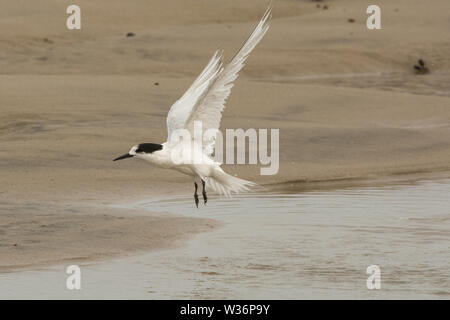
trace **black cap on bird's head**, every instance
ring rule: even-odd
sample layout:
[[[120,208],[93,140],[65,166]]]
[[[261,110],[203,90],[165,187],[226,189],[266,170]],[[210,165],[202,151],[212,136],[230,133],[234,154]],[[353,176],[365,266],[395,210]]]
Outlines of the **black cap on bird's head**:
[[[163,146],[161,144],[147,143],[141,143],[143,144],[136,145],[131,148],[129,152],[114,159],[113,161],[115,161],[133,157],[140,154],[147,154],[152,153],[159,150],[162,150]]]

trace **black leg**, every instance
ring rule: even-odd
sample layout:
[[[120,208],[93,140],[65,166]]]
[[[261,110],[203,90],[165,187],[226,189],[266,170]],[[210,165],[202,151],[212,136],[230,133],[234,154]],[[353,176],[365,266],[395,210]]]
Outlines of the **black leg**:
[[[194,182],[195,190],[194,197],[195,203],[198,209],[199,198],[198,200],[198,197],[197,192],[198,186],[196,182]]]
[[[202,181],[202,193],[204,201],[205,206],[207,202],[207,198],[205,186],[205,182],[204,180],[200,180]]]

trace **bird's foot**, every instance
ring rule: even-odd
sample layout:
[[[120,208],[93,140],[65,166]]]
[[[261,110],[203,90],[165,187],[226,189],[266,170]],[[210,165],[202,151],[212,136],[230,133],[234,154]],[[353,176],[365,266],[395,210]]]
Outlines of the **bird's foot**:
[[[202,184],[202,194],[204,202],[204,205],[206,205],[207,201],[206,188],[206,184],[204,180],[203,179],[201,180]]]
[[[194,182],[195,191],[194,194],[194,198],[197,209],[198,208],[199,200],[197,192],[198,188],[198,186],[196,182]]]
[[[194,194],[194,198],[197,209],[198,208],[199,200],[198,195],[196,194]]]

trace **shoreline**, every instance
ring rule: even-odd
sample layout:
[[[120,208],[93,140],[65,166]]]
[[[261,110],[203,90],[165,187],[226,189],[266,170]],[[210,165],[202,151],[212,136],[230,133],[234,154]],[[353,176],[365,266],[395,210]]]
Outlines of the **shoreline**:
[[[221,223],[215,220],[207,218],[188,217],[172,214],[155,214],[147,211],[139,213],[139,210],[104,209],[92,208],[86,214],[86,208],[78,210],[73,207],[70,212],[61,208],[47,207],[45,212],[25,212],[14,214],[1,214],[1,222],[0,229],[7,231],[0,234],[0,275],[7,273],[33,270],[66,264],[90,263],[108,260],[146,252],[170,249],[182,246],[190,239],[199,233],[208,232],[220,227]]]
[[[128,256],[120,256],[96,263],[88,262],[80,264],[83,274],[83,290],[75,294],[62,286],[65,268],[61,265],[27,272],[4,274],[4,298],[34,297],[80,299],[122,299],[125,293],[135,299],[176,299],[188,297],[221,299],[254,297],[263,299],[272,295],[276,287],[284,298],[301,297],[308,299],[312,296],[330,298],[341,296],[374,298],[360,280],[368,264],[375,262],[383,268],[385,285],[381,295],[375,298],[419,297],[443,299],[449,293],[444,284],[449,274],[445,264],[448,217],[446,209],[448,184],[449,180],[407,186],[336,192],[322,192],[318,194],[278,195],[239,197],[243,203],[220,201],[221,205],[212,206],[210,215],[224,222],[224,227],[207,234],[200,234],[181,247],[168,251],[138,253]],[[173,202],[148,204],[143,207],[177,213],[189,203],[189,198],[177,199]],[[273,215],[275,207],[271,208],[273,200],[279,200],[280,214]],[[143,208],[140,204],[124,204],[128,208]],[[168,289],[167,282],[181,283]],[[267,230],[268,226],[278,228],[277,232]],[[331,284],[321,286],[318,292],[318,282]],[[330,247],[330,251],[323,250],[323,246]],[[413,210],[404,212],[405,206]],[[249,210],[249,206],[255,206],[255,210]],[[236,244],[240,244],[239,250],[235,250]],[[189,217],[196,211],[190,210]],[[369,203],[367,210],[361,210]],[[274,248],[278,249],[274,256]]]
[[[184,216],[171,213],[162,214],[136,208],[119,208],[116,202],[112,202],[106,209],[104,204],[98,203],[79,208],[81,215],[73,205],[66,203],[66,207],[47,207],[45,213],[38,214],[29,212],[21,213],[13,216],[2,215],[2,225],[6,222],[10,225],[19,224],[27,227],[21,235],[17,233],[14,241],[7,243],[2,239],[0,249],[0,274],[14,273],[77,263],[86,264],[118,259],[156,251],[182,247],[196,235],[206,232],[213,232],[224,225],[220,220],[201,217]],[[269,194],[273,192],[302,193],[321,191],[330,192],[334,190],[388,187],[402,186],[429,181],[437,181],[450,178],[450,170],[419,172],[371,177],[355,177],[338,179],[320,180],[289,181],[265,185],[263,193]],[[157,200],[169,200],[174,196],[186,195],[178,192],[172,195],[166,190],[160,192]],[[42,233],[34,232],[34,236],[27,239],[29,230],[43,228]],[[13,251],[20,252],[20,259],[10,260],[15,255]],[[60,241],[55,247],[54,241]],[[6,238],[10,235],[1,234]],[[88,208],[91,213],[85,213]],[[52,227],[51,234],[47,234]]]
[[[347,177],[327,179],[311,179],[297,180],[273,183],[265,185],[264,186],[268,191],[301,192],[328,191],[347,189],[356,189],[368,187],[383,187],[409,185],[429,181],[437,181],[450,178],[450,170],[447,168],[443,168],[439,170],[421,170],[410,172],[396,172],[388,174],[384,174],[361,176]]]

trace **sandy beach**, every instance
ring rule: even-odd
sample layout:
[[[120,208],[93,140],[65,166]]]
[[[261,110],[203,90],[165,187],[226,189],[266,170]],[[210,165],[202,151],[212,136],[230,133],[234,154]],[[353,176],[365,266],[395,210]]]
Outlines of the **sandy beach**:
[[[233,56],[266,8],[266,1],[118,1],[78,1],[83,17],[81,30],[66,30],[65,3],[58,1],[1,1],[0,23],[0,154],[0,272],[70,261],[86,261],[179,245],[194,234],[216,229],[221,223],[202,216],[203,207],[198,210],[198,218],[111,207],[116,203],[192,194],[191,178],[150,166],[142,161],[111,161],[137,143],[166,141],[165,120],[168,110],[198,75],[216,48],[224,48],[227,59]],[[432,4],[419,0],[378,1],[382,11],[382,30],[369,31],[365,24],[368,1],[332,0],[319,3],[308,1],[277,0],[275,4],[271,29],[250,57],[228,100],[221,128],[280,128],[280,169],[277,175],[261,176],[256,165],[225,166],[226,171],[262,185],[267,189],[300,188],[319,182],[326,186],[337,181],[382,179],[386,181],[406,175],[447,176],[450,166],[450,57],[448,0],[435,0]],[[413,66],[420,57],[425,60],[431,72],[426,75],[415,75]]]

